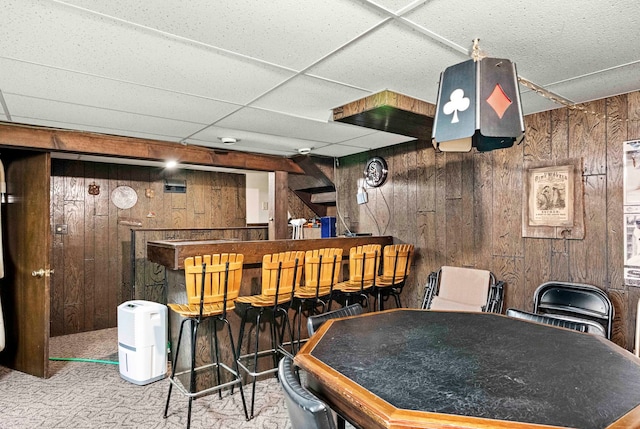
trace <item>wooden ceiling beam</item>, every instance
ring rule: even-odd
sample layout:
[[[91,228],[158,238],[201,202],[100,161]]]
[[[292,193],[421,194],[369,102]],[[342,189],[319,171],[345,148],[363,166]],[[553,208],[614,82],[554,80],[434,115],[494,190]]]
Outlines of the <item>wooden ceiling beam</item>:
[[[0,123],[0,146],[18,148],[24,148],[55,152],[62,152],[145,160],[162,161],[174,159],[177,163],[260,171],[281,171],[297,174],[305,173],[295,162],[288,158],[237,151],[215,149],[155,140],[115,136],[101,134],[4,123]]]

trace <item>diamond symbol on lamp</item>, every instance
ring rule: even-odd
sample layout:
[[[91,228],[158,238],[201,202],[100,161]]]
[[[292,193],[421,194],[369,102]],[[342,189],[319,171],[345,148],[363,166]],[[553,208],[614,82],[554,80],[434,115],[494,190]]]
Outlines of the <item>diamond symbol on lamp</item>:
[[[459,123],[458,111],[464,111],[468,109],[470,105],[470,99],[464,96],[464,91],[461,89],[456,89],[451,93],[450,97],[450,101],[445,104],[443,108],[444,114],[448,115],[453,114],[451,123]]]
[[[493,109],[501,120],[505,112],[510,106],[512,104],[512,100],[507,96],[502,88],[498,83],[496,85],[493,91],[486,101]]]

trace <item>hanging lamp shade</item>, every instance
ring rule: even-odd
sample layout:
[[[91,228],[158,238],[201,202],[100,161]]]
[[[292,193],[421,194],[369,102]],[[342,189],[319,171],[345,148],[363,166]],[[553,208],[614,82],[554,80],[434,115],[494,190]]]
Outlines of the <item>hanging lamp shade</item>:
[[[441,75],[437,103],[437,107],[432,134],[432,142],[435,148],[447,152],[469,152],[473,146],[480,152],[510,147],[515,143],[519,144],[524,136],[524,124],[515,64],[508,60],[496,58],[484,58],[476,61],[472,59],[446,68]]]

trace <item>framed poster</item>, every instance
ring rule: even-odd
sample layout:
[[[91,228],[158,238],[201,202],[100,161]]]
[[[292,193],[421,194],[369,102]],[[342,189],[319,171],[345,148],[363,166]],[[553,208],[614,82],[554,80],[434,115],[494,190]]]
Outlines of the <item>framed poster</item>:
[[[528,193],[527,197],[528,205],[528,221],[530,226],[572,227],[574,223],[574,165],[562,165],[527,169]]]
[[[522,237],[578,240],[585,238],[584,214],[583,169],[583,158],[566,158],[533,162],[525,161],[523,172],[522,215]]]
[[[623,188],[623,209],[624,253],[625,257],[624,270],[624,280],[625,284],[633,286],[640,286],[640,140],[628,141],[623,143],[623,167],[624,171]]]

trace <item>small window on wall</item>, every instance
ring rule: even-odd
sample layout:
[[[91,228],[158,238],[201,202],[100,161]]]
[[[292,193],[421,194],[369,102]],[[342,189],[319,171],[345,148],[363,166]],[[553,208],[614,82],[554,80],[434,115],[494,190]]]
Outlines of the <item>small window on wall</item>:
[[[186,193],[187,188],[185,180],[165,179],[164,184],[164,193]]]
[[[624,252],[625,258],[624,269],[624,276],[625,284],[633,286],[640,286],[640,140],[628,141],[623,143],[624,192],[623,194]]]

